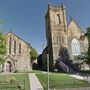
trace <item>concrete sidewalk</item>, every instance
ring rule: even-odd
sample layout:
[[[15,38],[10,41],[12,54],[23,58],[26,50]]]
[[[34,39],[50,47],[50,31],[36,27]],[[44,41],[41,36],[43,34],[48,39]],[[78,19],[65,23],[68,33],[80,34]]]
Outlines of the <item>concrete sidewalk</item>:
[[[75,75],[68,75],[70,76],[77,79],[83,80],[87,80],[88,82],[88,77],[87,76]]]
[[[34,73],[29,73],[29,75],[30,87],[31,89],[29,90],[44,90],[41,84],[38,79]]]

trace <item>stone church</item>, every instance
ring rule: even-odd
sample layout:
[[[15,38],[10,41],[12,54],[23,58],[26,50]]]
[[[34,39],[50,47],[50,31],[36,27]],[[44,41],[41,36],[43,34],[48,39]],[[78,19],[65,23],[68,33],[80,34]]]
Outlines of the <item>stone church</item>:
[[[29,57],[31,57],[30,53],[31,49],[30,50],[31,45],[23,40],[13,33],[11,32],[10,32],[4,36],[6,36],[6,52],[7,50],[5,58],[5,62],[3,66],[3,72],[18,72],[16,71],[21,72],[30,72],[32,70],[31,63],[31,58]]]
[[[74,56],[80,55],[82,53],[87,51],[88,45],[88,41],[86,36],[83,40],[83,37],[84,33],[80,27],[74,19],[70,19],[72,20],[67,24],[67,21],[66,16],[67,18],[65,7],[63,4],[59,6],[56,6],[48,5],[48,9],[46,14],[45,16],[46,28],[46,32],[47,46],[44,50],[42,54],[43,56],[43,68],[45,68],[45,63],[46,63],[45,61],[47,52],[49,55],[50,70],[51,68],[52,70],[54,66],[57,59],[58,59],[59,55],[60,48],[63,47],[67,48],[71,59],[73,60],[74,58]]]

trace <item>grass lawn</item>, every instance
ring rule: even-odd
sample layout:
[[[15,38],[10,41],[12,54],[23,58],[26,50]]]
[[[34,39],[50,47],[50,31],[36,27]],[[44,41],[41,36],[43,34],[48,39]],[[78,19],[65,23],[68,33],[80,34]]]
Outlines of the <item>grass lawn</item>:
[[[15,87],[15,85],[20,85],[26,88],[24,89],[26,90],[30,90],[29,82],[29,78],[28,74],[24,73],[26,74],[17,74],[19,73],[15,74],[5,75],[0,74],[0,83],[1,81],[0,87]],[[8,90],[19,90],[14,88],[13,89],[9,89],[11,88],[7,89]],[[10,80],[15,80],[11,83],[10,84]],[[24,83],[25,81],[25,85]],[[2,83],[3,82],[5,83]],[[8,82],[9,82],[9,83],[8,84]]]
[[[73,78],[65,74],[60,73],[62,74],[58,73],[50,73],[49,75],[50,79],[49,77],[50,85],[50,89],[54,89],[54,88],[58,89],[63,88],[69,88],[82,87],[86,87],[90,86],[90,84],[89,83],[85,81],[81,81]],[[45,90],[47,90],[47,74],[43,73],[36,73],[36,75],[40,81]]]

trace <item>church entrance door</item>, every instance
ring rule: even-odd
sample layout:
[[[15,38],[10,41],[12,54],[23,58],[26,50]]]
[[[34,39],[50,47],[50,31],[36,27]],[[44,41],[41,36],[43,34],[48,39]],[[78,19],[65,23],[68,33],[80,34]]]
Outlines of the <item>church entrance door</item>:
[[[11,72],[11,62],[9,61],[7,61],[6,66],[6,72]]]

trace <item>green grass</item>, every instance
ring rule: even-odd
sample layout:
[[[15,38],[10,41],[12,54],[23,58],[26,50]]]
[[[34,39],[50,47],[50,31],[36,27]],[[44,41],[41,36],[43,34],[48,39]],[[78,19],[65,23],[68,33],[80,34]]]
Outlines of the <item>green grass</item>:
[[[1,81],[0,87],[15,87],[15,85],[23,85],[24,88],[24,84],[23,84],[25,81],[25,90],[30,90],[29,81],[29,79],[28,74],[17,74],[3,75],[1,73],[0,78],[0,83]],[[6,82],[10,82],[11,78],[12,79],[15,81],[11,83],[8,83]],[[5,84],[2,84],[3,81]],[[18,89],[14,89],[12,90],[16,90]],[[9,88],[8,90],[10,90]]]
[[[50,83],[50,87],[51,89],[56,88],[56,89],[65,88],[71,88],[82,87],[86,87],[90,86],[90,84],[89,83],[85,81],[81,81],[68,76],[69,75],[57,73],[51,73],[49,74],[50,80],[49,78]],[[47,74],[43,73],[36,73],[36,75],[40,81],[45,90],[47,90]]]

